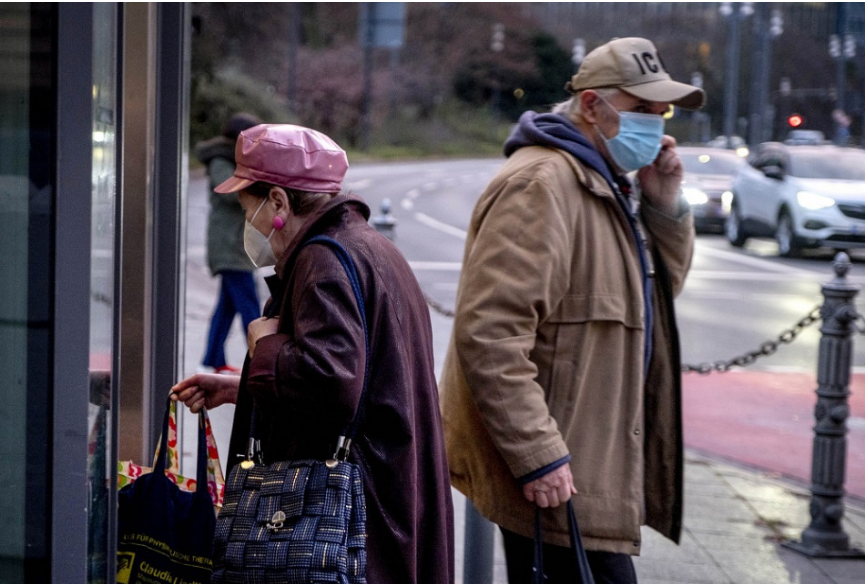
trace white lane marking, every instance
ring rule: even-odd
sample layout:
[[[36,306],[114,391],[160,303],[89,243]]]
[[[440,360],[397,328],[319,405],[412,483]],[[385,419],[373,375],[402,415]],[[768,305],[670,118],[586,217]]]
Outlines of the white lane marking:
[[[736,262],[742,264],[758,267],[762,269],[780,273],[807,275],[813,275],[815,272],[810,271],[775,263],[769,260],[754,257],[741,254],[740,252],[728,251],[705,246],[698,246],[697,253]]]
[[[400,203],[402,208],[407,211],[411,211],[414,207],[414,204],[411,198],[403,198]]]
[[[429,191],[433,190],[437,188],[438,184],[437,182],[428,182],[424,184],[423,183],[422,188],[425,190]]]
[[[405,195],[411,199],[416,199],[420,194],[420,190],[418,189],[410,189]]]
[[[369,187],[373,184],[371,179],[359,179],[359,180],[346,183],[344,186],[346,190],[359,190],[364,189]]]
[[[738,280],[763,281],[795,281],[821,279],[830,279],[829,275],[802,270],[797,270],[793,272],[781,272],[765,273],[730,271],[700,270],[695,269],[691,269],[688,274],[687,279]]]
[[[435,229],[463,240],[465,240],[467,236],[467,232],[451,225],[439,221],[421,212],[415,213],[415,218],[417,221]]]

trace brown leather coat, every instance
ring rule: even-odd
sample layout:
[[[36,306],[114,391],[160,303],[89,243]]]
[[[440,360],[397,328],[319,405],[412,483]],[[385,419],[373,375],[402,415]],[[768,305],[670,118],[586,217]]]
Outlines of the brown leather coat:
[[[362,421],[349,458],[362,466],[368,518],[367,526],[368,584],[450,584],[454,577],[452,500],[443,440],[434,367],[432,336],[428,307],[410,267],[395,246],[367,223],[369,209],[360,198],[340,194],[311,216],[275,268],[278,281],[285,290],[280,310],[278,334],[260,338],[249,367],[248,389],[254,397],[262,432],[265,461],[331,456],[340,430],[356,411],[362,388],[365,350],[363,332],[357,304],[344,270],[332,249],[318,244],[299,249],[302,241],[321,233],[339,241],[356,263],[364,300],[370,339],[370,380]]]

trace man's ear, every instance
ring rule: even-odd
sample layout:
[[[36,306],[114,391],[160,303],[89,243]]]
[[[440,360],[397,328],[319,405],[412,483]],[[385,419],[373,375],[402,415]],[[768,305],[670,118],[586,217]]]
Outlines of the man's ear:
[[[601,99],[597,92],[591,89],[586,89],[581,92],[579,96],[580,108],[580,114],[585,121],[590,124],[594,124],[598,123],[600,114],[599,115],[598,109],[602,104]]]
[[[268,199],[275,209],[276,214],[285,213],[286,215],[290,211],[290,207],[285,189],[277,186],[272,186],[268,193]]]

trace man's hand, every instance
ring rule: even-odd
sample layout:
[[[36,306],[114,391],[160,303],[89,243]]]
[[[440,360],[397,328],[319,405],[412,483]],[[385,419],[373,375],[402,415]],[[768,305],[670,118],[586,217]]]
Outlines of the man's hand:
[[[566,502],[577,492],[573,482],[573,478],[569,464],[564,464],[549,473],[523,486],[523,493],[527,500],[537,504],[540,508],[555,507]]]
[[[255,346],[260,338],[277,333],[278,330],[279,318],[272,318],[262,317],[250,322],[248,329],[248,338],[249,354],[251,358],[254,354]]]
[[[173,401],[183,402],[193,413],[197,413],[204,407],[211,409],[226,403],[236,403],[237,395],[241,376],[231,375],[209,374],[195,374],[179,382],[172,387],[170,396]]]
[[[676,140],[671,136],[665,135],[662,139],[660,152],[653,163],[637,171],[642,197],[654,208],[670,215],[676,215],[679,208],[679,202],[680,188],[683,176],[683,167],[676,150]]]

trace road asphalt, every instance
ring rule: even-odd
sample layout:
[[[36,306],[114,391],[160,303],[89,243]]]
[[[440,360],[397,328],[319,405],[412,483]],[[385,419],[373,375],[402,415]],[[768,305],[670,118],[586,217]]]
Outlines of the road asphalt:
[[[811,495],[809,489],[816,381],[813,372],[763,370],[685,376],[683,392],[684,428],[686,443],[684,529],[678,546],[648,528],[643,529],[644,550],[635,562],[640,584],[865,584],[865,374],[855,374],[852,379],[846,469],[846,489],[840,533],[849,537],[848,551],[861,552],[857,558],[809,557],[784,546],[783,542],[801,542],[803,531],[809,527]],[[185,342],[182,375],[190,375],[198,369],[217,292],[217,280],[209,275],[204,258],[202,217],[207,215],[203,181],[193,173],[189,195],[190,214],[187,252]],[[465,498],[454,489],[457,584],[507,584],[499,534],[495,534],[492,576],[488,581],[464,582]],[[233,406],[224,406],[210,412],[223,463],[229,437]],[[451,319],[431,310],[437,371],[441,365],[451,328]],[[240,365],[245,351],[245,340],[238,317],[225,349],[231,363]],[[184,415],[184,460],[194,467],[194,421]],[[264,270],[257,274],[262,301],[265,297]]]

